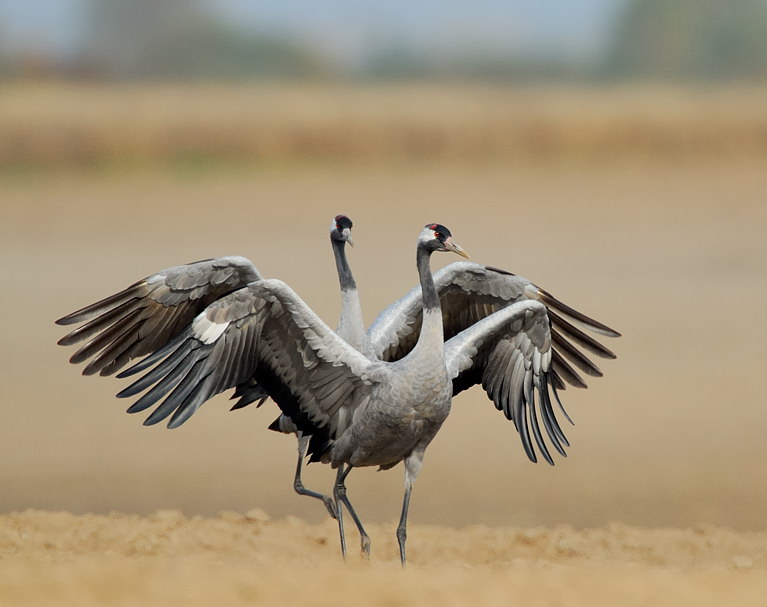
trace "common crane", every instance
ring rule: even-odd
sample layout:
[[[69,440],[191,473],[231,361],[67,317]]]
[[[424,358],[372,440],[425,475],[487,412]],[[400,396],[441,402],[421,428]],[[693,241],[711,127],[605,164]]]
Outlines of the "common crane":
[[[169,342],[191,323],[193,319],[211,303],[263,277],[251,261],[242,256],[226,256],[167,268],[133,284],[120,292],[58,319],[56,323],[60,325],[84,324],[59,340],[59,345],[73,345],[87,340],[69,360],[76,364],[92,358],[83,371],[84,375],[100,374],[105,377],[116,373],[132,359],[152,353]],[[353,244],[351,237],[352,222],[346,215],[336,215],[331,222],[330,233],[342,294],[342,308],[337,331],[342,338],[359,350],[372,355],[370,346],[366,339],[356,287],[344,251],[345,243]],[[297,493],[322,500],[331,516],[335,518],[335,504],[330,497],[305,488],[301,479],[302,463],[305,459],[309,438],[298,431],[288,418],[281,416],[269,427],[287,433],[296,433],[298,440],[298,459],[293,485]],[[232,398],[238,398],[231,410],[239,409],[255,401],[259,407],[269,395],[251,378],[237,386]],[[162,420],[155,418],[144,421],[146,426]],[[182,423],[171,421],[169,427],[176,427]]]
[[[615,358],[611,352],[562,317],[566,316],[595,332],[614,337],[618,333],[566,306],[525,279],[497,269],[467,262],[449,265],[434,276],[435,288],[442,302],[444,326],[445,352],[455,393],[481,382],[495,403],[515,423],[529,458],[536,461],[529,427],[543,457],[552,464],[541,433],[528,379],[519,385],[522,367],[531,363],[514,348],[516,327],[503,320],[511,313],[497,314],[507,307],[544,310],[554,348],[550,348],[544,383],[535,385],[541,394],[538,407],[551,444],[564,456],[562,445],[568,444],[554,416],[547,390],[564,389],[565,382],[585,388],[585,383],[565,358],[590,375],[602,374],[571,342],[597,356]],[[209,302],[224,298],[252,280],[262,280],[256,269],[244,258],[219,258],[186,266],[165,270],[109,298],[61,319],[61,324],[72,324],[98,317],[60,340],[65,345],[96,336],[72,357],[72,362],[81,362],[100,352],[83,373],[113,374],[131,358],[159,350],[176,334]],[[423,315],[421,287],[417,287],[382,313],[361,340],[362,323],[356,291],[341,240],[334,243],[343,303],[341,330],[345,311],[349,310],[346,339],[369,359],[398,360],[412,350],[419,336]],[[296,404],[283,408],[287,420],[307,438],[310,433],[317,445],[310,449],[313,460],[328,461],[327,446],[333,444],[336,429],[329,432],[327,420],[318,421]],[[486,360],[481,364],[474,362],[464,369],[458,363],[466,344],[474,343],[472,336],[500,322],[507,334],[496,336],[498,343],[477,352]],[[249,395],[234,407],[265,398],[276,391],[262,388],[253,375],[235,386],[239,396]],[[351,468],[340,465],[334,496],[347,505],[363,537],[363,550],[369,550],[369,541],[346,496],[344,482]],[[181,424],[206,398],[192,407],[178,408],[168,424],[173,427]],[[150,407],[162,396],[147,398],[158,390],[158,385],[128,410],[135,411]],[[172,413],[167,400],[144,423],[156,423]],[[403,506],[401,554],[404,563],[404,534],[407,504]],[[120,394],[126,396],[142,391],[134,385]],[[503,373],[516,378],[514,387],[504,381]],[[153,363],[141,363],[132,372],[145,369]],[[278,402],[292,399],[288,390]],[[149,356],[150,361],[159,361],[163,355]],[[181,374],[175,367],[172,382]],[[504,402],[504,394],[514,396]]]
[[[120,396],[134,396],[147,390],[133,406],[142,410],[156,405],[152,416],[183,421],[210,397],[253,377],[265,388],[299,430],[312,436],[311,456],[339,469],[333,497],[348,508],[357,525],[362,528],[346,495],[345,481],[353,467],[376,466],[387,470],[403,460],[406,486],[397,534],[401,561],[405,563],[406,524],[412,486],[420,470],[424,452],[449,413],[454,379],[482,376],[496,402],[520,427],[527,424],[525,408],[535,408],[534,390],[539,392],[538,402],[550,439],[558,443],[558,428],[549,397],[549,374],[551,359],[551,338],[545,305],[535,301],[518,302],[480,321],[445,343],[440,303],[428,262],[433,251],[452,251],[466,256],[443,225],[430,224],[422,231],[418,241],[416,260],[422,296],[422,324],[415,346],[405,357],[393,362],[370,360],[329,329],[287,285],[277,280],[258,280],[210,305],[177,338],[125,371],[123,375],[145,374],[121,392]],[[540,435],[536,415],[531,415],[536,436]],[[339,528],[344,545],[342,519],[339,515]],[[297,348],[284,348],[285,342],[298,344]]]

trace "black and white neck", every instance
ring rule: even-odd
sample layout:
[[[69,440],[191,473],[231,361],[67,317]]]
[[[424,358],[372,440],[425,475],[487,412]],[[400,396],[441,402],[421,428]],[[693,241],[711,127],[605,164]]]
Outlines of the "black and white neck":
[[[330,234],[341,292],[341,311],[336,331],[340,337],[357,350],[367,355],[373,353],[366,335],[359,296],[354,278],[346,256],[345,246],[347,242],[351,243],[351,232],[352,222],[348,217],[339,215],[332,221]]]
[[[422,293],[422,301],[424,312],[436,312],[441,313],[440,300],[435,285],[430,267],[430,258],[433,251],[437,249],[430,245],[430,242],[419,239],[417,250],[416,261]]]
[[[340,287],[342,291],[356,291],[357,287],[347,259],[345,250],[346,240],[338,238],[331,232],[331,241],[336,264]]]
[[[444,340],[443,322],[440,302],[430,267],[430,259],[433,252],[439,250],[445,250],[431,226],[427,226],[419,235],[416,254],[416,262],[422,294],[423,318],[420,334],[414,351],[435,352],[442,352],[442,344]]]
[[[437,251],[446,252],[450,251],[467,258],[467,254],[457,243],[453,242],[450,230],[441,224],[428,224],[419,236],[416,259],[422,293],[423,317],[422,331],[419,337],[419,343],[424,340],[439,341],[440,351],[443,338],[443,325],[440,301],[430,267],[430,257],[432,252]]]

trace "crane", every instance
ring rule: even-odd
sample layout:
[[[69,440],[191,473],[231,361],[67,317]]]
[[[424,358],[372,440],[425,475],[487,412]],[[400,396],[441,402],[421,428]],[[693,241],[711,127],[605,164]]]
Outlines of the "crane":
[[[225,256],[167,268],[132,284],[124,290],[58,319],[55,323],[62,325],[85,323],[59,340],[59,345],[72,345],[86,341],[69,359],[74,365],[92,358],[82,374],[109,376],[119,371],[132,359],[154,352],[180,333],[201,312],[212,302],[263,277],[251,261],[242,256]],[[353,243],[351,236],[352,221],[346,215],[336,215],[331,222],[330,236],[342,291],[342,310],[337,332],[354,347],[371,355],[370,345],[365,340],[358,294],[344,251],[345,242]],[[331,516],[335,518],[335,504],[330,497],[305,488],[301,478],[302,465],[310,438],[301,434],[287,417],[282,416],[269,427],[285,432],[297,434],[299,455],[293,485],[297,493],[322,500]],[[255,401],[259,407],[269,396],[252,378],[238,385],[232,398],[239,398],[231,410],[239,409]],[[161,420],[147,419],[144,425],[151,425]]]
[[[589,375],[598,376],[602,373],[578,348],[608,359],[616,356],[564,318],[569,318],[585,328],[612,338],[620,334],[569,307],[522,277],[488,266],[463,261],[446,266],[431,279],[441,304],[445,339],[445,359],[451,367],[452,395],[480,382],[494,402],[516,426],[529,459],[536,461],[533,438],[545,460],[553,463],[543,439],[529,386],[503,387],[503,373],[509,374],[509,360],[520,366],[520,357],[510,345],[513,327],[502,320],[510,313],[497,314],[508,307],[542,307],[551,332],[545,385],[538,408],[550,442],[561,455],[568,444],[554,414],[548,392],[549,387],[561,409],[557,390],[568,384],[585,388],[585,383],[567,360]],[[60,324],[70,324],[98,317],[59,341],[66,345],[97,335],[71,358],[80,363],[101,350],[83,373],[112,374],[134,356],[165,350],[161,342],[172,340],[169,329],[155,318],[161,310],[156,304],[173,307],[174,313],[166,316],[183,328],[208,301],[219,302],[243,288],[237,281],[263,280],[253,266],[243,258],[220,258],[180,267],[164,270],[118,294],[61,319]],[[378,360],[395,361],[406,358],[420,340],[423,318],[422,286],[417,286],[381,314],[365,334],[356,287],[345,256],[344,243],[350,240],[351,220],[338,215],[330,227],[342,295],[342,312],[338,332],[371,363]],[[303,409],[299,400],[276,381],[268,388],[254,375],[235,385],[240,400],[234,408],[273,396],[284,412],[270,428],[299,432],[299,459],[294,486],[300,484],[300,465],[308,446],[312,461],[327,461],[328,445],[334,444],[335,432],[325,420],[318,421]],[[490,349],[477,350],[485,360],[483,364],[466,363],[465,348],[472,349],[473,336],[500,322],[508,334]],[[369,539],[347,498],[344,482],[351,468],[340,464],[333,494],[337,504],[345,503],[361,533],[363,551],[369,553]],[[152,341],[133,340],[130,348],[114,346],[124,335],[153,333],[136,329],[147,324],[160,328]],[[182,413],[177,409],[168,426],[180,426],[202,402]],[[155,423],[171,414],[166,401],[144,423]],[[144,396],[128,410],[133,412],[153,406],[157,399]],[[340,505],[333,509],[326,496],[306,492],[323,498],[331,514],[340,513]],[[135,384],[119,394],[130,397],[140,391]],[[339,517],[342,550],[346,551],[342,523]],[[149,302],[136,307],[134,299],[146,300],[150,290]],[[402,534],[408,508],[403,504]],[[518,395],[510,400],[502,399],[505,392]],[[404,564],[404,537],[399,543]],[[147,368],[139,363],[130,374]],[[147,360],[159,361],[156,354]],[[499,353],[505,349],[506,358]]]
[[[481,376],[494,401],[524,432],[529,414],[536,440],[541,436],[535,411],[535,390],[544,426],[551,441],[558,445],[561,435],[549,397],[552,351],[548,312],[542,303],[530,300],[517,302],[481,320],[444,343],[441,305],[428,262],[434,251],[450,251],[467,256],[446,227],[430,223],[419,235],[416,260],[421,290],[422,323],[414,348],[402,358],[392,362],[371,360],[342,340],[282,281],[271,279],[257,281],[212,303],[177,338],[122,373],[125,377],[147,371],[119,394],[126,398],[145,392],[133,406],[142,409],[156,406],[151,416],[181,422],[212,396],[253,377],[263,386],[300,431],[312,436],[309,449],[311,457],[338,469],[333,498],[346,506],[358,527],[362,528],[346,494],[345,482],[353,467],[376,466],[384,470],[404,461],[406,487],[397,535],[402,564],[406,562],[406,526],[412,486],[420,471],[424,453],[449,413],[454,382]],[[339,515],[339,533],[345,546],[342,519]]]

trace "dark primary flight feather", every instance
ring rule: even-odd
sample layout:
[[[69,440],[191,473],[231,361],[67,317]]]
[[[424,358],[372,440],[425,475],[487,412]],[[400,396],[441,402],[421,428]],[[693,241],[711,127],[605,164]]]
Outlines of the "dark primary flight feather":
[[[375,362],[370,361],[339,337],[282,281],[265,279],[253,283],[213,303],[182,333],[162,350],[119,374],[125,378],[156,366],[117,395],[129,398],[152,386],[130,409],[135,411],[157,406],[146,423],[156,423],[170,416],[169,427],[181,425],[209,398],[253,378],[268,390],[269,394],[299,429],[311,435],[324,427],[331,436],[343,432],[345,420],[339,412],[344,407],[353,409],[360,403],[369,387],[376,382]]]
[[[59,345],[72,345],[88,340],[70,359],[73,364],[92,359],[82,372],[86,375],[98,373],[103,376],[114,374],[133,359],[153,353],[162,348],[188,327],[194,318],[214,301],[263,277],[254,265],[244,257],[228,256],[167,268],[135,283],[115,294],[65,316],[56,321],[60,325],[85,323],[59,340]],[[251,399],[266,399],[266,394],[255,384],[250,387]]]
[[[544,459],[550,464],[554,463],[545,442],[541,427],[545,428],[550,444],[563,456],[567,455],[563,448],[569,444],[557,420],[552,404],[552,394],[557,402],[556,387],[551,383],[552,337],[546,308],[539,301],[523,300],[509,305],[495,313],[484,318],[445,342],[445,355],[448,374],[453,381],[453,394],[480,383],[496,407],[515,425],[528,458],[533,462],[537,461],[533,440]]]
[[[615,354],[572,323],[580,324],[585,329],[607,337],[619,337],[618,332],[570,307],[524,278],[503,270],[470,262],[457,262],[447,266],[434,274],[434,281],[440,296],[446,341],[480,320],[516,302],[531,300],[541,302],[546,306],[551,325],[554,348],[551,383],[558,389],[564,389],[566,383],[576,387],[586,388],[586,382],[572,365],[586,375],[598,377],[603,373],[583,351],[601,358],[614,359]],[[415,287],[401,299],[393,303],[381,313],[368,330],[369,338],[377,355],[384,360],[395,360],[403,356],[413,347],[419,331],[422,313],[419,307],[420,287]],[[468,387],[465,382],[457,382],[457,392]]]

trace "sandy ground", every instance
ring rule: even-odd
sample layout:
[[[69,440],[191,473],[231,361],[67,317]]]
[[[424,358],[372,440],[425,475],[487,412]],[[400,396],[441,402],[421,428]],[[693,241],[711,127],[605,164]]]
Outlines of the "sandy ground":
[[[51,173],[5,176],[0,184],[0,250],[3,270],[0,436],[0,513],[0,565],[0,604],[273,604],[303,600],[318,604],[508,604],[523,597],[530,605],[762,604],[767,588],[765,405],[761,377],[767,356],[763,311],[767,300],[767,172],[762,161],[674,164],[437,165],[341,168],[219,168],[205,172]],[[348,483],[351,497],[370,526],[374,543],[372,564],[340,566],[333,526],[317,503],[294,496],[290,484],[294,462],[294,441],[264,429],[276,415],[273,405],[230,413],[224,395],[212,400],[179,430],[143,427],[113,396],[124,384],[113,378],[82,378],[55,342],[63,333],[52,320],[166,266],[217,255],[242,254],[252,259],[266,275],[284,278],[332,325],[340,305],[326,231],[331,217],[341,211],[354,218],[356,247],[350,252],[368,319],[416,282],[412,243],[426,221],[446,223],[475,259],[525,275],[560,298],[625,333],[610,345],[620,357],[602,365],[606,377],[563,395],[576,424],[566,432],[573,446],[555,468],[527,462],[515,432],[478,389],[456,398],[451,416],[430,448],[412,498],[410,539],[411,569],[399,572],[393,532],[401,501],[402,471],[355,470]],[[329,488],[330,470],[315,465],[307,470],[307,485]]]
[[[245,515],[229,512],[214,518],[188,518],[178,511],[160,511],[149,516],[89,515],[33,511],[0,517],[0,546],[4,554],[0,571],[0,595],[8,605],[76,604],[81,605],[252,605],[303,604],[326,605],[507,605],[522,601],[530,606],[567,605],[678,605],[686,600],[698,605],[763,605],[767,590],[767,533],[740,533],[706,526],[687,530],[638,528],[615,524],[601,529],[488,527],[478,524],[459,529],[416,524],[411,531],[411,557],[408,569],[401,571],[389,525],[371,525],[374,555],[369,563],[352,553],[344,566],[338,554],[336,532],[332,522],[313,526],[296,517],[271,521],[261,510],[254,510]]]

